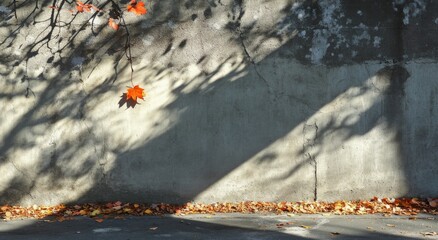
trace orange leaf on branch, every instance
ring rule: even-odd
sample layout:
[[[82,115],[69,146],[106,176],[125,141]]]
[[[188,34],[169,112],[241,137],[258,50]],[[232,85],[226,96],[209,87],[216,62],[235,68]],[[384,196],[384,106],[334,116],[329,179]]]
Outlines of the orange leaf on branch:
[[[87,11],[85,12],[90,12],[92,7],[92,4],[84,4],[82,1],[78,0],[76,2],[76,8],[78,12],[82,12]]]
[[[145,7],[145,3],[141,1],[133,0],[131,0],[127,7],[127,11],[135,13],[137,15],[142,15],[147,13],[147,9]]]
[[[109,20],[108,25],[112,28],[117,31],[119,29],[119,25],[117,24],[113,18],[109,18]]]
[[[127,102],[130,99],[137,103],[137,98],[144,100],[145,93],[143,88],[140,88],[139,85],[135,85],[134,87],[130,88],[127,89],[126,98]]]
[[[86,11],[87,12],[91,12],[91,8],[92,9],[95,11],[100,11],[99,8],[98,8],[92,4],[86,4],[79,0],[77,0],[76,3],[76,8],[78,12],[82,12]]]

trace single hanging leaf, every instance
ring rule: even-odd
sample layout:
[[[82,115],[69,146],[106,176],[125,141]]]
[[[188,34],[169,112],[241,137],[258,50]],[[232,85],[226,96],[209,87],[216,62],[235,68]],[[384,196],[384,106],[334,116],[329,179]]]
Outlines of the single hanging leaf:
[[[139,85],[135,85],[134,87],[130,88],[127,89],[126,98],[127,102],[130,98],[131,99],[137,103],[137,98],[144,100],[143,96],[144,97],[145,96],[144,89],[139,87]]]
[[[142,15],[147,13],[147,9],[145,7],[145,3],[141,1],[133,0],[131,0],[127,7],[127,11],[135,13],[137,15]]]
[[[113,18],[109,18],[109,22],[108,25],[112,28],[117,31],[119,29],[119,25],[117,24]]]

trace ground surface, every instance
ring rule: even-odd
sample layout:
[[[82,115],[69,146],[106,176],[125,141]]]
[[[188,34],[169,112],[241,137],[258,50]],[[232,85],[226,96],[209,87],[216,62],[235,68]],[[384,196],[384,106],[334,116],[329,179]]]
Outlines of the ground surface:
[[[405,216],[393,216],[387,217],[380,215],[347,216],[329,215],[300,215],[248,214],[225,214],[205,215],[165,216],[129,217],[122,219],[106,219],[101,223],[89,218],[81,217],[62,222],[45,220],[23,220],[5,221],[0,223],[0,239],[16,240],[29,239],[61,239],[66,240],[75,239],[111,239],[118,240],[151,239],[438,239],[438,217],[433,215],[419,215],[414,218]]]

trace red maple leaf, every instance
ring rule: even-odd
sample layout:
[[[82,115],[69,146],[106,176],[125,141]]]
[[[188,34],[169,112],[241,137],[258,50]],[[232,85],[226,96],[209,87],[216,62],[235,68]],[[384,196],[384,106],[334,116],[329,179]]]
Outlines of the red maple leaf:
[[[145,7],[145,3],[141,1],[133,0],[131,0],[127,7],[127,11],[130,12],[132,12],[138,15],[142,15],[147,13],[147,9]]]
[[[127,89],[126,98],[127,102],[130,98],[131,99],[137,103],[137,98],[144,100],[145,93],[143,88],[140,88],[139,85],[135,85],[134,87],[130,88]]]

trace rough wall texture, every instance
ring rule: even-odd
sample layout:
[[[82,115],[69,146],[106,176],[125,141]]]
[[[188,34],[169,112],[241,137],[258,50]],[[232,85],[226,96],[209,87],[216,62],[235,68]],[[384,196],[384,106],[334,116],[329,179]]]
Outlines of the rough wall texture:
[[[2,1],[0,8],[0,112],[0,203],[51,204],[70,202],[119,200],[140,202],[231,201],[256,200],[327,200],[368,198],[374,196],[438,196],[438,80],[438,2],[422,0],[363,1],[209,0],[157,0],[146,3],[150,13],[140,18],[128,16],[131,31],[134,67],[133,82],[146,88],[146,100],[133,108],[119,105],[120,96],[130,84],[130,67],[123,55],[124,32],[108,28],[104,19],[97,18],[93,26],[79,32],[84,16],[77,17],[70,28],[61,28],[46,45],[44,37],[49,29],[46,21],[51,9],[44,7],[35,9],[33,4],[23,6],[17,13],[18,20],[12,17],[9,1]],[[53,54],[70,40],[74,43],[59,53]],[[39,1],[43,5],[50,1]]]

